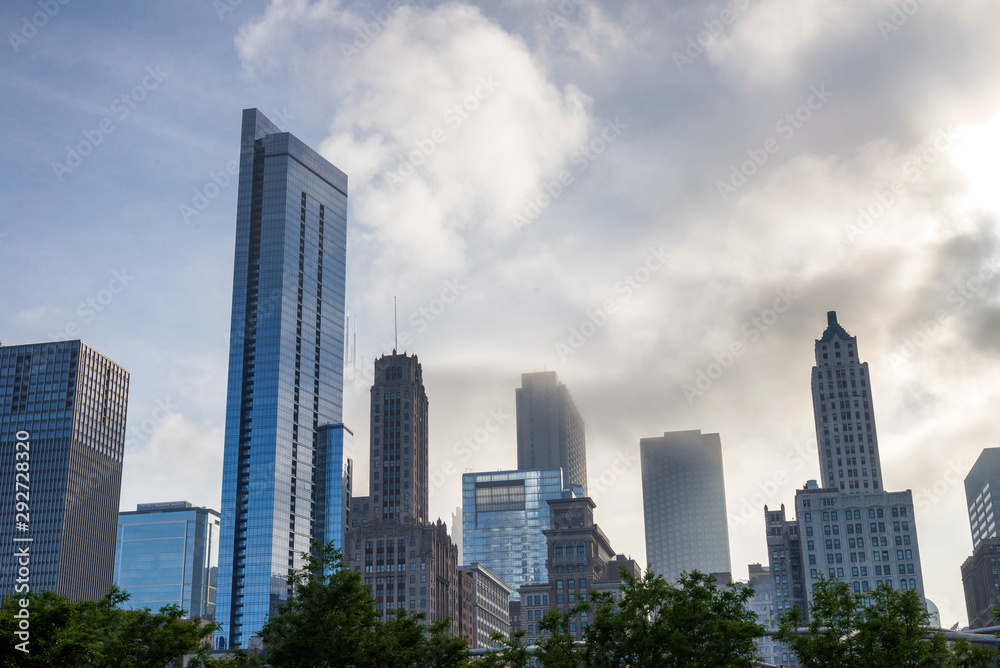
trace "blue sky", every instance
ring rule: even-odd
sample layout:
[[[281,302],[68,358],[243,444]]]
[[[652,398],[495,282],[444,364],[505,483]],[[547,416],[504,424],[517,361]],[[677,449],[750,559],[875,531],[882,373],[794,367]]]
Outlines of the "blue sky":
[[[227,166],[238,154],[240,112],[253,106],[315,148],[350,176],[348,301],[357,330],[359,374],[346,383],[345,420],[366,444],[371,360],[392,348],[392,297],[398,296],[400,333],[423,364],[431,408],[432,514],[447,518],[460,502],[460,471],[515,467],[513,392],[523,371],[557,370],[574,397],[587,424],[588,466],[599,521],[618,550],[644,560],[637,439],[683,428],[720,433],[725,456],[734,574],[766,558],[761,504],[792,504],[795,488],[818,473],[809,383],[813,344],[834,309],[870,364],[886,486],[914,490],[926,588],[947,623],[966,619],[959,568],[972,549],[961,481],[982,448],[997,446],[998,352],[997,180],[1000,175],[1000,56],[993,32],[1000,8],[987,0],[923,3],[738,0],[734,2],[623,2],[512,0],[479,3],[340,3],[329,0],[200,0],[153,4],[16,0],[0,8],[1,140],[0,259],[5,270],[0,339],[9,344],[79,336],[133,373],[122,505],[178,499],[219,507],[236,190]],[[358,480],[367,478],[367,458],[357,456]],[[502,428],[481,438],[499,414]]]

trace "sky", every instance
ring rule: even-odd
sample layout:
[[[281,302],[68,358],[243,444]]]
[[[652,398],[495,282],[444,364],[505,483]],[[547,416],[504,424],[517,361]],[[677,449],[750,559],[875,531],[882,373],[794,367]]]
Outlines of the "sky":
[[[995,409],[1000,397],[1000,255],[996,222],[1000,205],[1000,5],[993,1],[737,0],[731,2],[547,0],[358,3],[329,0],[181,0],[165,3],[58,0],[13,0],[0,7],[0,143],[0,339],[7,345],[79,337],[132,372],[121,506],[176,499],[219,508],[236,210],[235,172],[242,108],[256,107],[349,175],[347,303],[357,338],[357,361],[346,377],[344,418],[363,447],[369,436],[367,405],[373,359],[393,349],[393,297],[398,301],[398,347],[420,357],[430,404],[431,513],[448,521],[460,502],[462,471],[516,468],[514,393],[522,373],[553,369],[567,386],[586,423],[589,485],[597,518],[616,550],[645,562],[638,439],[691,428],[722,436],[734,576],[746,578],[746,564],[767,561],[762,506],[793,505],[794,490],[819,474],[810,390],[813,347],[833,309],[869,364],[886,489],[913,489],[926,592],[948,625],[967,622],[959,567],[972,550],[962,480],[982,449],[999,445]],[[367,480],[366,447],[355,455],[357,481]]]

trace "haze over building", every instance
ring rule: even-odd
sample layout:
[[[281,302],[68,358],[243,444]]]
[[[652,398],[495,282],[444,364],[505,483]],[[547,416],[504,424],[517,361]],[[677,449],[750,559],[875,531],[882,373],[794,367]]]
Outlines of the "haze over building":
[[[647,561],[652,571],[672,582],[683,573],[698,570],[705,573],[731,573],[731,568],[721,440],[718,434],[702,434],[700,430],[665,432],[662,437],[640,439],[640,452]]]
[[[245,647],[291,592],[285,578],[291,570],[303,568],[312,541],[325,535],[325,522],[317,526],[313,508],[326,506],[325,486],[316,486],[317,430],[322,426],[342,423],[342,409],[345,300],[347,176],[290,133],[282,132],[256,108],[243,111],[223,473],[217,622],[221,625],[217,646]]]
[[[0,592],[14,591],[18,570],[17,549],[30,544],[30,586],[32,591],[51,590],[73,599],[100,600],[113,583],[115,536],[120,495],[130,372],[84,343],[76,340],[0,347],[0,439],[10,451],[0,459],[0,492],[5,502],[0,530],[0,538],[7,547],[0,558]],[[18,516],[15,500],[26,502],[28,510]]]
[[[522,387],[515,389],[517,430],[517,469],[522,470],[535,470],[558,468],[563,470],[563,483],[565,487],[580,486],[587,494],[587,470],[585,432],[584,423],[565,385],[559,381],[554,371],[522,373]]]

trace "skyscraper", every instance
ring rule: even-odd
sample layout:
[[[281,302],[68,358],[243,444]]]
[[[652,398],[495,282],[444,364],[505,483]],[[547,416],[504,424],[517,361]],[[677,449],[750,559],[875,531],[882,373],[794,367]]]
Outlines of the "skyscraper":
[[[359,572],[375,598],[380,616],[398,608],[425,613],[428,624],[450,618],[452,634],[459,634],[461,597],[458,570],[458,549],[448,535],[447,525],[440,520],[435,523],[428,522],[428,399],[424,388],[421,366],[416,356],[394,352],[390,355],[384,355],[375,361],[375,378],[371,391],[370,466],[369,496],[352,498],[352,512],[345,547],[346,562]]]
[[[654,572],[663,576],[669,581],[676,580],[682,573],[697,570],[706,573],[731,573],[721,440],[718,434],[702,434],[700,430],[688,431],[666,432],[663,437],[640,439],[640,452],[647,561]]]
[[[391,520],[422,525],[428,522],[429,491],[428,484],[428,401],[423,385],[422,370],[417,357],[393,351],[393,355],[384,355],[375,361],[375,378],[371,391],[371,450],[370,489],[373,517],[385,521]]]
[[[852,337],[837,321],[836,312],[832,311],[828,314],[828,325],[821,338],[815,341],[815,365],[812,371],[812,390],[817,440],[820,450],[821,485],[830,488],[837,488],[849,494],[869,493],[881,489],[882,479],[878,445],[874,419],[868,363],[860,361],[856,337]]]
[[[560,383],[555,372],[522,373],[522,387],[515,390],[516,400],[518,470],[539,470],[559,467],[563,472],[563,483],[566,487],[579,486],[587,494],[587,467],[584,423],[565,385]]]
[[[101,599],[113,583],[114,552],[124,448],[129,381],[128,371],[79,340],[4,347],[0,346],[0,439],[6,454],[0,458],[0,491],[3,505],[0,539],[8,547],[0,557],[0,595],[7,595],[14,589],[19,567],[16,552],[27,548],[30,565],[29,587],[32,591],[53,590],[72,599]]]
[[[324,487],[315,485],[318,427],[342,422],[342,409],[345,294],[347,176],[289,133],[282,132],[255,108],[243,111],[224,461],[217,622],[222,626],[216,646],[245,647],[290,592],[285,579],[290,570],[304,566],[303,553],[310,551],[310,541],[323,537],[323,526],[316,526],[312,507],[326,504]]]
[[[998,537],[996,518],[994,514],[994,499],[1000,498],[1000,447],[984,449],[965,478],[964,482],[973,546],[985,539]]]
[[[562,495],[562,473],[559,468],[537,471],[497,471],[464,473],[462,479],[463,497],[462,518],[463,553],[466,563],[480,562],[505,583],[517,599],[519,587],[548,582],[546,537],[544,532],[551,527],[548,501],[560,499]]]
[[[175,604],[187,613],[188,618],[201,617],[209,620],[214,617],[216,602],[219,526],[219,512],[208,508],[192,506],[188,501],[161,503],[138,504],[136,511],[119,512],[114,578],[116,584],[131,595],[124,607],[131,609],[149,608],[155,611],[166,605]]]

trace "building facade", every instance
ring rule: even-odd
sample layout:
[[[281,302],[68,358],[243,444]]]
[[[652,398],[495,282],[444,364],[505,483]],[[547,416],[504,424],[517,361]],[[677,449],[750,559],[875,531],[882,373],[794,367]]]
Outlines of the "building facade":
[[[718,434],[703,434],[697,431],[666,432],[662,437],[640,439],[640,446],[645,534],[647,558],[652,570],[669,581],[675,581],[682,573],[697,570],[706,573],[729,573],[731,568],[721,441]]]
[[[318,427],[342,422],[342,409],[345,300],[347,176],[291,134],[282,132],[255,108],[243,111],[222,494],[217,620],[220,626],[217,648],[247,647],[271,614],[290,596],[287,573],[303,567],[313,540],[322,539],[323,526],[316,526],[313,508],[325,504],[324,489],[315,485]]]
[[[584,423],[566,387],[559,381],[555,372],[522,373],[522,387],[515,390],[517,431],[517,466],[519,470],[537,470],[553,468],[562,468],[564,487],[581,486],[584,496],[587,492],[587,471],[585,433]]]
[[[499,633],[505,638],[509,638],[511,630],[509,612],[510,588],[482,564],[474,563],[459,567],[460,578],[471,586],[471,624],[467,624],[467,630],[470,634],[470,649],[500,647],[491,638],[492,633]]]
[[[983,539],[998,537],[997,526],[993,501],[1000,492],[1000,448],[988,448],[983,450],[964,480],[968,512],[974,548]]]
[[[747,608],[757,615],[758,621],[765,629],[776,632],[780,625],[780,616],[774,613],[773,586],[769,567],[751,563],[748,567],[748,584],[754,589],[754,597],[747,602]],[[796,656],[785,643],[777,641],[771,636],[765,636],[758,639],[760,659],[763,664],[788,668],[798,668],[798,662]]]
[[[574,497],[568,491],[563,498],[549,501],[551,528],[546,530],[548,583],[529,585],[521,588],[520,628],[526,631],[525,640],[526,644],[535,644],[542,635],[538,627],[538,622],[548,610],[556,609],[568,614],[574,606],[583,601],[594,591],[617,591],[622,583],[621,569],[638,578],[642,572],[635,560],[615,554],[606,535],[594,521],[593,512],[596,504],[588,497]],[[578,613],[571,618],[568,632],[581,642],[588,623],[585,615]]]
[[[440,521],[428,525],[405,524],[401,522],[377,520],[347,531],[346,564],[357,571],[374,596],[378,615],[385,617],[397,608],[426,614],[426,624],[450,618],[450,633],[460,635],[460,587],[457,562],[457,548],[448,536],[446,524]]]
[[[371,390],[370,483],[371,510],[368,519],[423,525],[429,521],[428,452],[428,401],[422,378],[422,368],[417,357],[393,351],[393,355],[384,355],[375,361],[375,379]]]
[[[114,542],[119,506],[130,372],[79,340],[12,346],[0,346],[0,441],[9,453],[0,459],[0,490],[3,500],[0,538],[7,547],[0,556],[0,592],[5,596],[15,590],[19,558],[15,553],[26,548],[30,554],[30,590],[51,590],[73,599],[100,600],[112,586],[114,570]]]
[[[993,614],[994,607],[1000,604],[1000,554],[1000,537],[989,537],[978,542],[972,555],[960,566],[970,629],[979,629],[995,626],[997,622]]]
[[[817,440],[820,452],[821,486],[842,491],[849,495],[881,491],[883,483],[871,391],[870,375],[867,362],[861,362],[856,337],[852,337],[837,321],[836,312],[830,311],[828,315],[828,325],[821,338],[814,343],[816,364],[812,370],[812,392]]]
[[[186,502],[138,504],[136,511],[119,512],[114,575],[115,583],[131,596],[124,606],[129,609],[149,608],[154,611],[171,604],[177,605],[186,612],[186,618],[214,619],[216,600],[220,517],[217,511],[203,507],[197,508]]]
[[[511,591],[511,596],[516,599],[520,588],[530,584],[547,582],[547,540],[544,532],[549,529],[551,516],[548,501],[562,498],[562,471],[557,468],[543,470],[501,471],[463,474],[462,482],[463,490],[462,522],[463,552],[465,562],[482,564],[498,577]]]
[[[772,584],[771,590],[774,614],[780,617],[786,615],[792,608],[797,607],[808,617],[806,586],[803,564],[800,528],[796,520],[787,518],[784,503],[779,510],[774,511],[765,506],[764,510],[769,560],[769,571]]]
[[[337,548],[342,550],[344,546],[344,533],[349,526],[352,497],[353,463],[353,432],[343,424],[321,425],[317,430],[315,489],[323,491],[320,497],[325,501],[314,506],[314,525],[316,529],[316,539],[323,544],[331,543]]]

